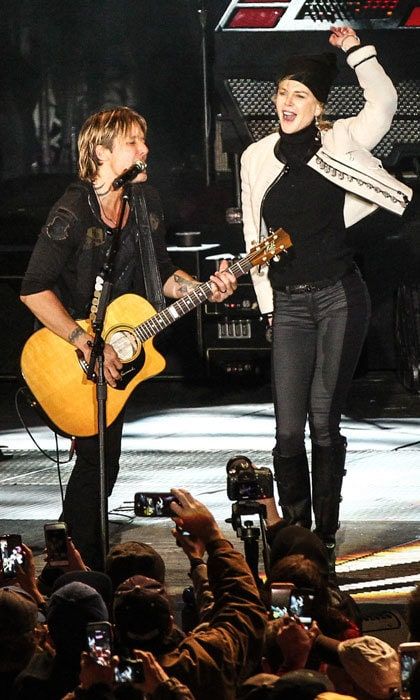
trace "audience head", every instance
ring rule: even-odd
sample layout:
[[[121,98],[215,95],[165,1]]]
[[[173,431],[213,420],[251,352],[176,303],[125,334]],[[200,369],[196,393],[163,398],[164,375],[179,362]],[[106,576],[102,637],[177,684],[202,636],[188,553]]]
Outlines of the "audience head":
[[[317,565],[319,572],[327,583],[329,577],[328,558],[328,554],[325,545],[315,533],[303,527],[295,525],[282,526],[276,533],[270,547],[270,568],[274,566],[277,561],[289,556],[299,554],[312,561]]]
[[[165,564],[160,554],[151,546],[145,543],[134,541],[126,541],[115,545],[111,548],[106,559],[105,568],[106,572],[111,579],[114,591],[118,588],[118,586],[129,578],[138,575],[147,577],[158,581],[163,584],[165,580]]]
[[[36,634],[35,629],[37,624],[38,610],[34,601],[30,600],[28,596],[15,590],[0,589],[0,672],[19,673],[28,663],[36,650]]]
[[[173,618],[169,601],[163,585],[159,581],[143,576],[133,576],[122,583],[117,589],[115,593],[113,611],[117,638],[122,646],[131,649],[137,648],[143,650],[158,652],[162,649],[173,628]]]
[[[399,661],[397,652],[386,642],[372,636],[365,635],[357,638],[350,639],[340,642],[337,649],[340,661],[345,672],[330,666],[328,672],[337,690],[353,694],[360,700],[370,700],[374,698],[380,700],[389,699],[391,691],[399,686]]]
[[[315,591],[321,591],[324,586],[324,580],[316,563],[310,559],[301,554],[296,554],[281,558],[274,562],[271,567],[268,576],[268,582],[291,582],[298,588],[309,588]]]
[[[60,575],[55,581],[52,588],[52,593],[53,593],[67,584],[74,582],[81,582],[93,588],[101,596],[107,607],[108,611],[110,611],[112,607],[112,600],[113,596],[112,583],[110,577],[102,572],[92,571],[73,570]]]
[[[240,688],[237,695],[238,699],[245,700],[315,700],[317,695],[325,691],[334,689],[332,683],[326,675],[309,669],[304,669],[300,670],[288,672],[279,678],[277,675],[262,673],[256,675],[246,680]]]
[[[86,629],[88,622],[108,621],[108,611],[102,598],[94,588],[78,581],[74,581],[63,586],[54,592],[49,601],[47,611],[47,622],[51,638],[54,644],[57,654],[69,658],[80,657],[81,651],[87,650]]]

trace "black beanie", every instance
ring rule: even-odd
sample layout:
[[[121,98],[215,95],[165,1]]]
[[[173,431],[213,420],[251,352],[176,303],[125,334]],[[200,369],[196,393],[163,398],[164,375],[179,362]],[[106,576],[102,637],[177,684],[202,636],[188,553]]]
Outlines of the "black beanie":
[[[331,52],[327,52],[317,55],[293,55],[288,58],[277,80],[277,84],[286,77],[293,80],[300,82],[310,89],[318,101],[324,104],[327,100],[330,87],[338,72],[336,55]]]

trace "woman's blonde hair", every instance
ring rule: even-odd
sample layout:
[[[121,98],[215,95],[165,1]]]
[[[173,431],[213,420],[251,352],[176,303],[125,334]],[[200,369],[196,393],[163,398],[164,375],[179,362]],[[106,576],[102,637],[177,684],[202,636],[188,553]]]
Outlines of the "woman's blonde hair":
[[[78,139],[79,161],[79,175],[82,180],[92,181],[96,178],[101,162],[96,153],[96,147],[100,144],[111,151],[115,137],[126,134],[133,125],[140,128],[145,137],[147,132],[147,124],[145,118],[128,107],[119,107],[109,110],[105,110],[91,115],[85,122],[80,131]]]

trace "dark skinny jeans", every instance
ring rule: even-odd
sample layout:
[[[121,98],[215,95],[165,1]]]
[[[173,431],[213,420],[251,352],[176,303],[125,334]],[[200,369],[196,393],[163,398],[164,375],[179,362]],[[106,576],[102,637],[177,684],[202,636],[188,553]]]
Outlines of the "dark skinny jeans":
[[[340,422],[350,384],[358,361],[367,330],[370,316],[370,300],[366,286],[357,269],[337,282],[318,291],[298,294],[274,291],[272,377],[276,422],[276,453],[286,457],[297,455],[305,451],[305,426],[308,418],[311,441],[324,447],[340,442]]]

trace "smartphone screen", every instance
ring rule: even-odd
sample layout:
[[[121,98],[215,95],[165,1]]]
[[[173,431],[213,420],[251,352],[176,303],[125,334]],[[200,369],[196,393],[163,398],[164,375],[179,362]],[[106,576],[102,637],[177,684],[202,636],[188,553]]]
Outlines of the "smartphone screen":
[[[290,599],[293,586],[289,585],[277,585],[273,584],[270,589],[271,597],[271,609],[273,620],[288,615],[288,612],[290,604]]]
[[[143,683],[145,680],[143,665],[141,660],[120,657],[119,665],[115,669],[115,681],[118,683],[132,682]]]
[[[311,591],[303,589],[296,589],[291,592],[288,614],[297,617],[304,626],[308,627],[311,625],[313,617],[313,609],[314,593]]]
[[[400,695],[403,700],[408,700],[410,697],[410,693],[411,675],[415,665],[420,659],[420,643],[407,642],[407,643],[400,644],[398,650],[400,662]]]
[[[57,522],[44,525],[45,542],[47,551],[48,562],[50,566],[64,566],[68,565],[67,538],[67,528],[65,522]]]
[[[104,621],[102,622],[96,622],[88,623],[87,628],[87,639],[90,656],[94,659],[97,664],[104,666],[109,666],[111,662],[112,650],[112,628],[109,622]]]
[[[142,517],[171,517],[173,514],[170,508],[170,504],[177,499],[170,493],[163,493],[152,492],[148,493],[135,493],[135,515]]]
[[[22,566],[24,562],[24,557],[23,553],[21,536],[17,534],[10,534],[4,535],[0,538],[0,546],[3,571],[3,575],[7,578],[14,578],[16,575],[18,565]]]

